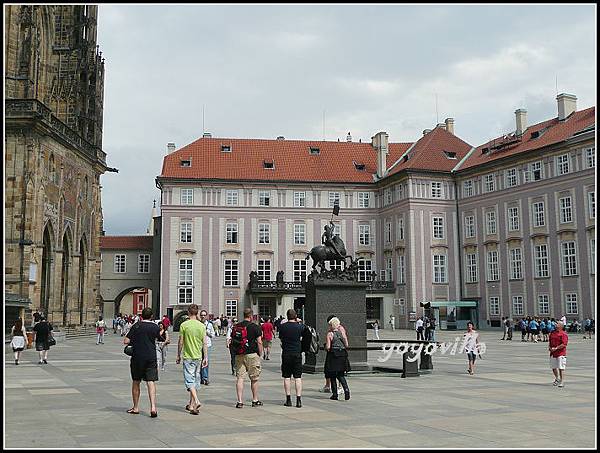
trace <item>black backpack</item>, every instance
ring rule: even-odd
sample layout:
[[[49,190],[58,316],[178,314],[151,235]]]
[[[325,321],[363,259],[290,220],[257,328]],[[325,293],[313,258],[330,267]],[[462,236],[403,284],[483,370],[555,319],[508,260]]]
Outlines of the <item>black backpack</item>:
[[[315,354],[318,354],[319,348],[319,336],[315,329],[310,326],[306,325],[302,335],[302,352]]]

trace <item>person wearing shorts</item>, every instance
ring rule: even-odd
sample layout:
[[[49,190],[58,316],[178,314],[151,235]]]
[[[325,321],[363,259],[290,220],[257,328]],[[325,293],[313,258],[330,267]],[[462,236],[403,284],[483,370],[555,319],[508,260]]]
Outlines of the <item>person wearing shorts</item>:
[[[293,376],[295,384],[296,394],[296,407],[302,407],[301,399],[302,387],[302,338],[307,330],[306,326],[298,322],[296,310],[290,308],[286,314],[288,321],[279,328],[279,337],[281,341],[282,351],[282,359],[281,368],[286,398],[285,406],[292,407],[291,396],[291,377]]]
[[[263,360],[270,360],[270,354],[273,337],[274,327],[269,316],[267,321],[261,325],[262,333],[263,351]]]
[[[262,406],[263,404],[258,398],[258,381],[261,371],[261,357],[263,353],[262,336],[262,331],[260,327],[252,321],[253,313],[250,307],[244,309],[244,320],[234,326],[234,330],[239,327],[245,327],[247,334],[247,345],[244,354],[236,354],[235,359],[236,387],[237,401],[236,408],[243,408],[243,396],[244,380],[247,374],[251,380],[252,402],[252,407]]]
[[[200,388],[202,378],[201,369],[208,366],[208,352],[207,329],[204,323],[198,319],[199,308],[197,304],[191,304],[188,308],[189,319],[182,323],[179,331],[178,350],[176,359],[176,363],[180,364],[183,355],[183,368],[184,382],[186,389],[189,393],[189,401],[185,408],[193,415],[199,415],[199,410],[201,404],[198,398],[198,392]]]
[[[470,375],[474,375],[476,358],[479,351],[479,336],[478,332],[474,330],[474,325],[470,320],[467,324],[467,331],[464,335],[463,345],[464,343],[464,349],[467,354],[468,360],[468,367],[467,371]]]
[[[568,336],[564,329],[564,324],[560,320],[556,325],[556,330],[551,333],[549,339],[549,345],[548,347],[550,355],[549,359],[551,368],[555,377],[553,385],[561,388],[564,387],[564,372],[566,368],[567,354],[566,350],[568,342]]]
[[[156,342],[159,337],[159,327],[151,319],[153,314],[151,308],[147,307],[142,310],[142,319],[131,327],[123,342],[126,345],[132,344],[133,348],[133,354],[130,361],[130,369],[132,381],[132,393],[133,407],[126,411],[130,414],[139,414],[140,385],[142,380],[146,381],[147,385],[151,408],[150,414],[152,418],[157,417],[156,402],[156,387],[155,382],[158,381],[158,369],[156,353]]]

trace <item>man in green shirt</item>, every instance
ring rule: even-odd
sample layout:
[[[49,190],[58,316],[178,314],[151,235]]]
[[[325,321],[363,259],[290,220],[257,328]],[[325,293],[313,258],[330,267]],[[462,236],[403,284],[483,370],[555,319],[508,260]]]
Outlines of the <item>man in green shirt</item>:
[[[193,415],[198,415],[201,405],[199,401],[197,392],[200,388],[201,371],[201,367],[206,367],[208,363],[206,326],[197,318],[199,309],[197,304],[191,304],[188,308],[189,319],[181,324],[179,334],[178,349],[176,363],[180,364],[183,350],[183,370],[185,386],[190,395],[189,403],[185,408]]]

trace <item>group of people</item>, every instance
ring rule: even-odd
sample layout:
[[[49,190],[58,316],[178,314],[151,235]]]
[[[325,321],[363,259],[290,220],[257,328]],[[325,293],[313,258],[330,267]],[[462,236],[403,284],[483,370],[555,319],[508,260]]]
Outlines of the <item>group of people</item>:
[[[56,343],[52,334],[53,326],[49,323],[44,315],[35,311],[33,321],[33,340],[36,350],[39,354],[39,360],[38,364],[47,364],[49,348]],[[11,329],[12,340],[11,341],[11,348],[13,348],[15,365],[19,365],[20,356],[28,344],[28,339],[27,332],[22,319],[18,317]]]
[[[425,316],[423,317],[418,317],[415,323],[415,330],[417,335],[416,339],[423,341],[429,341],[434,342],[435,340],[436,318],[432,317]]]
[[[557,323],[561,322],[565,331],[578,332],[577,328],[572,330],[567,328],[567,321],[565,315],[558,321],[554,318],[544,318],[527,316],[522,318],[514,324],[512,319],[508,317],[502,317],[501,323],[503,327],[503,336],[501,340],[512,341],[514,327],[521,331],[521,341],[526,342],[530,341],[535,343],[540,342],[548,342],[550,334],[557,330]],[[595,324],[593,319],[588,318],[584,323],[585,333],[591,338],[595,329]],[[576,321],[574,321],[571,326],[575,325]]]
[[[276,332],[281,342],[281,369],[285,398],[284,406],[292,406],[292,378],[295,386],[295,407],[302,408],[302,372],[303,364],[302,353],[309,351],[313,333],[301,320],[294,309],[288,310],[284,319],[277,319],[275,324],[269,317],[261,323],[253,321],[253,312],[251,308],[245,308],[241,323],[234,318],[227,326],[226,341],[232,360],[232,372],[236,377],[236,408],[244,408],[243,392],[245,379],[249,377],[252,396],[251,406],[256,407],[264,405],[259,398],[259,379],[262,368],[262,360],[270,360],[270,347]],[[210,362],[211,339],[217,334],[213,323],[207,320],[207,313],[195,304],[188,306],[188,319],[180,325],[176,362],[182,365],[184,385],[188,394],[186,409],[191,415],[198,415],[202,405],[199,399],[199,391],[202,384],[208,385],[208,369]],[[146,307],[142,312],[140,322],[134,324],[124,338],[124,344],[134,346],[130,364],[133,406],[127,412],[131,414],[139,414],[140,381],[147,381],[151,417],[157,417],[156,384],[160,362],[156,346],[162,342],[165,347],[169,342],[168,330],[161,321],[157,324],[152,321],[152,310]],[[326,388],[332,400],[338,400],[337,382],[341,385],[346,400],[350,400],[350,391],[345,376],[349,369],[347,332],[337,317],[331,315],[328,319],[328,330],[324,346],[326,351],[325,368]]]

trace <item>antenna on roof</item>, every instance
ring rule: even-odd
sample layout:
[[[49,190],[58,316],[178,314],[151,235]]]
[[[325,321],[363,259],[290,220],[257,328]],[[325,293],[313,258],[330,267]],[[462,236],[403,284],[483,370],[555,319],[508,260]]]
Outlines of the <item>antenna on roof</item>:
[[[202,109],[202,131],[204,134],[205,130],[205,104],[203,104]]]
[[[323,118],[322,123],[323,129],[322,140],[325,141],[325,109],[323,109]]]
[[[558,77],[556,73],[555,80],[555,88],[556,96],[558,96],[558,87],[557,89],[558,83]]]
[[[436,112],[436,124],[440,123],[439,122],[438,105],[438,96],[436,92],[435,94]]]

